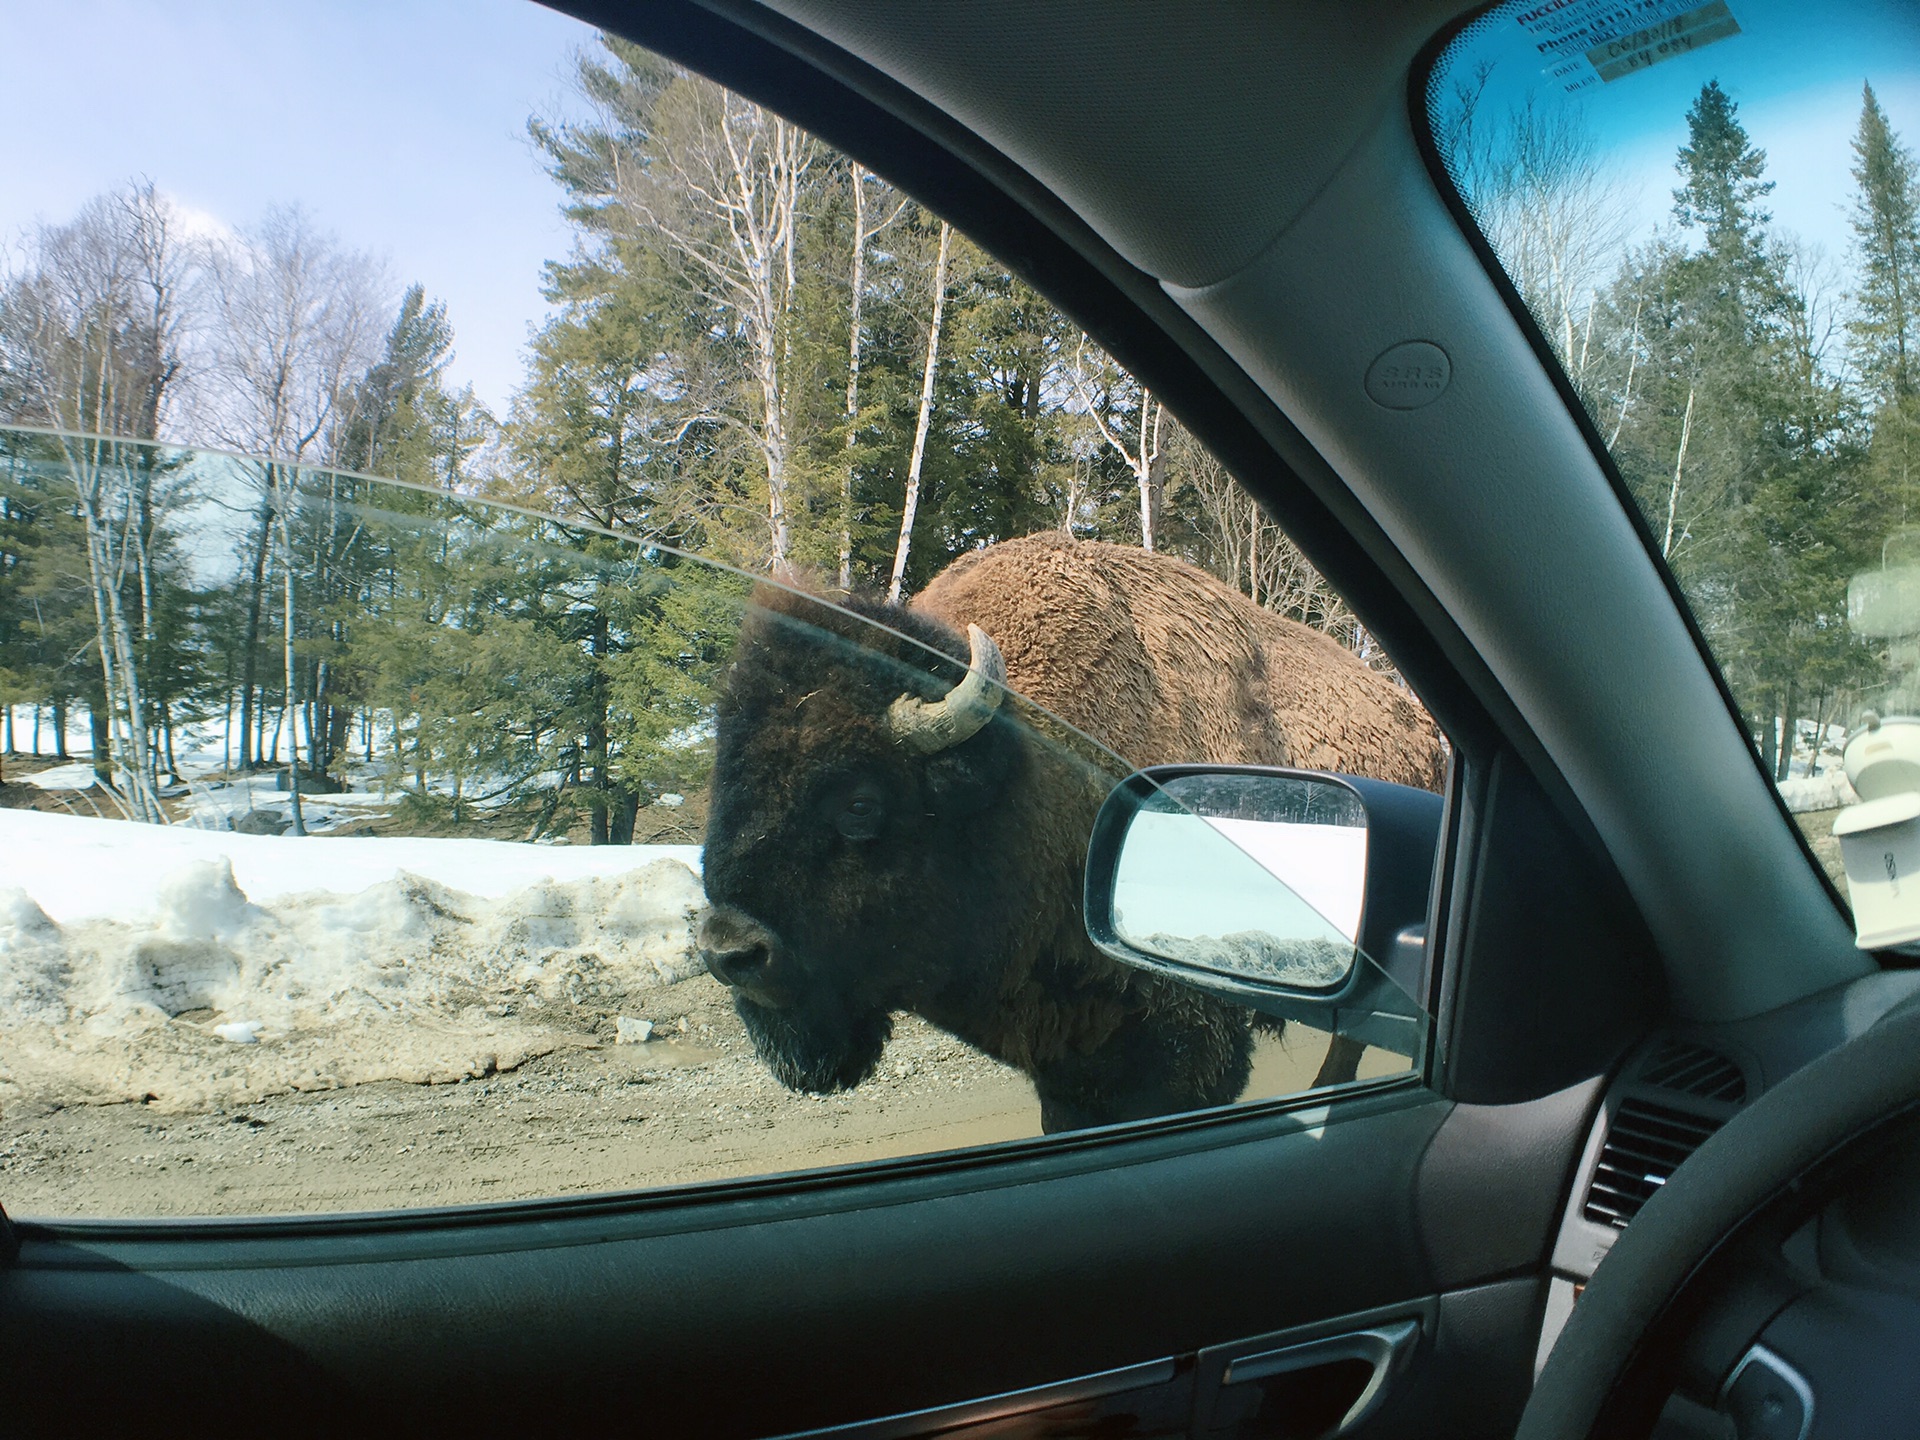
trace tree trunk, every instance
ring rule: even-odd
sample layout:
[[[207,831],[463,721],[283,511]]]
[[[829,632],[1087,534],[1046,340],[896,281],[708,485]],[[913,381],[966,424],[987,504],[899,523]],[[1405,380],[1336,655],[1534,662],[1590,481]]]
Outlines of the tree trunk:
[[[70,759],[66,737],[69,718],[67,701],[65,697],[56,697],[51,701],[52,720],[54,731],[55,758],[64,761]],[[36,754],[38,753],[37,742],[37,719],[36,722]]]
[[[1786,687],[1782,710],[1780,751],[1774,773],[1776,783],[1790,778],[1796,739],[1796,726],[1797,686],[1790,681]]]
[[[105,785],[111,785],[112,775],[110,755],[112,750],[110,723],[103,698],[98,705],[90,702],[88,708],[89,727],[92,753],[92,767],[96,782]]]
[[[615,798],[611,814],[609,844],[632,846],[640,798],[635,794],[622,792]]]
[[[164,818],[153,790],[151,766],[147,752],[147,729],[131,631],[120,594],[121,568],[116,562],[110,520],[100,512],[101,463],[97,457],[90,465],[75,470],[85,535],[90,587],[93,595],[108,733],[110,773],[123,785],[133,815],[143,821],[160,822]],[[100,757],[96,746],[95,769],[99,774]],[[117,558],[125,560],[124,542]]]
[[[1140,418],[1139,449],[1134,467],[1139,493],[1143,550],[1155,551],[1157,521],[1160,509],[1159,489],[1163,478],[1159,440],[1164,408],[1142,389]]]
[[[849,366],[846,399],[847,432],[845,445],[846,455],[841,477],[838,585],[844,591],[852,589],[852,540],[851,533],[853,476],[857,438],[861,352],[861,331],[865,265],[866,219],[863,168],[856,163],[851,167],[855,211],[850,310]]]
[[[1249,567],[1249,597],[1257,606],[1260,602],[1258,539],[1259,531],[1259,513],[1258,502],[1249,500],[1250,519],[1248,545]]]
[[[295,583],[291,563],[285,568],[284,585],[285,624],[284,629],[284,657],[285,693],[282,710],[288,731],[288,770],[292,836],[305,836],[305,830],[300,785],[300,741],[297,728],[298,714],[294,644],[295,606]]]
[[[253,546],[249,575],[247,606],[243,631],[239,740],[238,751],[243,769],[256,768],[258,747],[254,721],[258,718],[254,703],[257,681],[257,654],[264,593],[265,567],[271,535],[271,504],[264,504],[258,519],[259,530]]]
[[[109,589],[107,599],[121,698],[125,707],[126,767],[133,812],[142,820],[160,824],[165,820],[154,789],[155,769],[148,745],[148,728],[144,693],[140,680],[131,628],[116,585]],[[110,698],[110,712],[114,709]]]
[[[593,622],[590,651],[596,665],[587,737],[590,767],[589,784],[590,843],[596,845],[609,844],[608,687],[603,665],[609,642],[608,623],[604,614],[596,612]]]
[[[787,480],[788,445],[785,430],[780,378],[775,365],[775,355],[762,355],[758,366],[765,414],[762,442],[769,487],[768,508],[771,572],[779,576],[788,570],[791,550],[791,521],[788,513]]]
[[[943,221],[933,283],[933,304],[915,435],[911,455],[900,530],[888,593],[888,602],[899,603],[910,551],[911,535],[920,496],[922,467],[929,431],[943,315],[947,268],[952,230],[950,225]]]
[[[348,758],[353,712],[349,706],[329,704],[326,711],[328,730],[326,748],[327,768],[321,772],[326,775],[334,773],[333,761],[338,760],[343,762]],[[345,772],[345,763],[338,768],[343,779]]]
[[[1674,543],[1678,498],[1680,493],[1683,468],[1688,447],[1695,402],[1695,391],[1690,387],[1670,493],[1662,551],[1662,558],[1670,559]]]
[[[300,739],[297,728],[299,710],[295,648],[296,616],[295,564],[288,515],[293,500],[286,490],[287,478],[283,467],[275,467],[274,476],[276,518],[281,540],[283,579],[283,663],[285,692],[282,709],[288,731],[288,768],[291,821],[290,833],[298,838],[306,835],[300,786]]]

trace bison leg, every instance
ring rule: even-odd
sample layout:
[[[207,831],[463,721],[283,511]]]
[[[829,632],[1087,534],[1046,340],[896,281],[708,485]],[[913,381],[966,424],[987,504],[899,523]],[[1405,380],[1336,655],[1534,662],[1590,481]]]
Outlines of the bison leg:
[[[1246,1087],[1251,1067],[1251,1036],[1246,1011],[1218,1005],[1196,1025],[1194,1015],[1134,1012],[1092,1053],[1067,1055],[1037,1066],[1032,1071],[1044,1132],[1050,1133],[1154,1117],[1233,1103]]]
[[[1358,1065],[1366,1047],[1364,1043],[1348,1036],[1336,1033],[1332,1036],[1323,1062],[1313,1082],[1313,1089],[1352,1082],[1356,1078]]]

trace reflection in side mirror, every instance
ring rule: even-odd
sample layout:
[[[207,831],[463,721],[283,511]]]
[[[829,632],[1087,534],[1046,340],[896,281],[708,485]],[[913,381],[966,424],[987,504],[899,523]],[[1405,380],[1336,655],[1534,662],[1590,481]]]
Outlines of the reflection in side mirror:
[[[1112,891],[1112,926],[1116,938],[1138,950],[1226,974],[1255,976],[1311,990],[1329,990],[1345,980],[1353,965],[1366,873],[1367,816],[1356,794],[1338,781],[1267,773],[1199,773],[1172,777],[1144,798],[1121,836]]]
[[[1085,913],[1089,935],[1103,952],[1127,965],[1158,972],[1258,1010],[1347,1035],[1406,1054],[1416,1053],[1424,1008],[1424,931],[1444,804],[1431,792],[1363,778],[1265,767],[1178,765],[1144,769],[1114,788],[1096,820],[1087,859]]]

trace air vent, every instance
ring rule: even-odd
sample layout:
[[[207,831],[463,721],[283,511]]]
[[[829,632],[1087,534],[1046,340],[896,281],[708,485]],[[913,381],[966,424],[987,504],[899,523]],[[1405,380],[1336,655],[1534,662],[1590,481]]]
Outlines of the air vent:
[[[1718,1129],[1722,1122],[1638,1099],[1623,1100],[1609,1131],[1586,1198],[1584,1213],[1587,1220],[1622,1230],[1687,1157]]]
[[[1739,1067],[1726,1057],[1704,1047],[1682,1043],[1668,1043],[1655,1052],[1638,1076],[1640,1083],[1699,1097],[1739,1104],[1746,1099],[1746,1084]]]

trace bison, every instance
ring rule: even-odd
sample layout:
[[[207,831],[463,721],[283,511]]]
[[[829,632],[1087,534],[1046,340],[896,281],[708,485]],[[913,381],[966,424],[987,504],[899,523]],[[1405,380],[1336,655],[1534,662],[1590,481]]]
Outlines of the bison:
[[[760,1057],[788,1088],[823,1093],[857,1086],[876,1066],[897,1012],[911,1012],[1030,1076],[1049,1132],[1233,1102],[1249,1080],[1252,1018],[1244,1009],[1106,957],[1087,940],[1080,909],[1086,844],[1096,809],[1126,766],[1198,760],[1336,769],[1437,789],[1444,759],[1440,737],[1418,703],[1325,635],[1266,611],[1203,571],[1175,559],[1109,544],[1043,536],[996,544],[955,561],[908,608],[855,598],[830,602],[767,585],[754,597],[720,690],[703,876],[711,907],[699,931],[706,966],[726,986]],[[1108,764],[1076,730],[1126,759]]]

